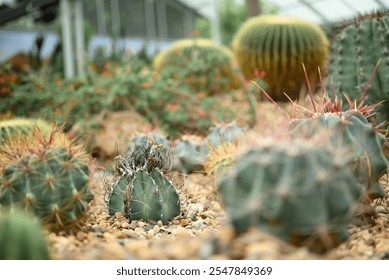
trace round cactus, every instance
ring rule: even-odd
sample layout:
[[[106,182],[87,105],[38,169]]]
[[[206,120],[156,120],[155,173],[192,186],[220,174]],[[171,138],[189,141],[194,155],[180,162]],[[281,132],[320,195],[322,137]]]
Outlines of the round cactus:
[[[355,207],[363,189],[346,165],[347,161],[343,155],[337,155],[322,147],[307,143],[307,141],[295,141],[291,143],[278,142],[274,144],[264,145],[248,152],[238,159],[236,165],[222,177],[218,184],[222,199],[236,232],[241,232],[251,227],[256,227],[276,235],[297,245],[306,245],[317,251],[325,250],[334,247],[347,238],[347,228],[353,216]]]
[[[32,219],[20,210],[18,210],[7,213],[3,210],[0,216],[0,260],[46,260],[50,259],[48,245],[38,221]]]
[[[168,48],[157,54],[153,62],[153,65],[158,74],[165,70],[165,75],[170,75],[170,78],[176,79],[180,77],[196,91],[203,91],[211,93],[219,92],[226,89],[237,88],[240,84],[239,80],[234,69],[234,61],[232,52],[227,48],[207,39],[184,39],[176,42]],[[169,70],[168,67],[174,67]],[[172,69],[176,71],[169,71]]]
[[[311,137],[319,133],[324,133],[323,137],[328,137],[329,142],[334,147],[341,145],[344,148],[348,149],[353,158],[350,166],[359,182],[370,192],[373,197],[377,196],[381,197],[385,196],[385,192],[379,184],[379,179],[386,173],[388,161],[383,153],[383,148],[385,137],[375,129],[361,113],[356,111],[348,111],[341,113],[329,113],[321,114],[313,118],[296,119],[291,122],[289,127],[293,136],[307,138]]]
[[[3,181],[0,187],[0,206],[19,207],[38,216],[47,227],[54,231],[70,229],[75,227],[79,227],[86,215],[88,204],[93,198],[89,183],[89,169],[86,161],[76,156],[69,151],[62,148],[59,147],[33,154],[26,155],[20,159],[8,164],[1,170]]]
[[[200,150],[200,146],[193,143],[187,140],[184,140],[177,142],[173,150],[173,169],[186,174],[192,173],[192,172],[201,170],[203,162],[205,157]]]
[[[37,128],[44,135],[48,135],[53,128],[50,124],[43,120],[37,119],[20,118],[11,119],[0,121],[0,144],[11,140],[21,135],[27,136],[30,135],[33,130]]]
[[[377,110],[376,114],[380,122],[389,120],[389,24],[389,12],[378,11],[373,13],[358,17],[350,23],[334,38],[331,48],[331,57],[329,70],[334,82],[334,87],[339,94],[345,92],[353,99],[361,99],[360,93],[365,89],[371,73],[381,58],[382,60],[375,74],[366,97],[366,103],[371,104],[377,103],[385,101]]]
[[[283,101],[287,99],[283,93],[285,92],[290,98],[295,99],[299,96],[302,86],[306,84],[302,64],[304,64],[309,75],[310,82],[315,85],[319,79],[317,72],[317,67],[325,68],[329,52],[329,43],[325,34],[318,25],[300,18],[284,16],[267,15],[252,18],[242,25],[233,39],[232,46],[235,55],[245,77],[250,80],[254,78],[257,71],[266,73],[264,79],[268,86],[268,92],[274,100]]]

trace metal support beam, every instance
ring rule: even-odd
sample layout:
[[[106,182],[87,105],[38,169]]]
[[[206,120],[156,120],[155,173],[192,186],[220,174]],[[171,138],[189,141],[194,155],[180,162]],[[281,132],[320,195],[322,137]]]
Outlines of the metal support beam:
[[[158,38],[162,40],[167,40],[168,38],[168,30],[167,17],[167,13],[166,8],[167,10],[166,0],[158,0],[157,3],[157,21],[159,29],[158,32]]]
[[[83,7],[82,0],[76,0],[74,4],[75,24],[75,34],[76,48],[77,68],[77,72],[80,77],[83,77],[85,74],[84,64],[85,56],[85,36],[84,32],[83,15]]]
[[[213,3],[214,15],[212,19],[211,17],[212,32],[212,36],[213,40],[217,42],[217,43],[221,43],[221,32],[220,28],[219,11],[219,0],[213,0],[212,3]]]
[[[324,15],[309,2],[305,0],[299,0],[299,2],[301,2],[303,4],[315,14],[322,19],[325,24],[330,25],[331,23]]]
[[[105,11],[104,0],[96,0],[96,9],[97,21],[97,25],[98,33],[101,34],[107,34],[106,21]]]
[[[61,0],[60,5],[61,19],[62,37],[63,51],[63,55],[65,71],[65,78],[73,78],[75,73],[74,69],[73,50],[72,46],[71,25],[71,12],[69,0]]]

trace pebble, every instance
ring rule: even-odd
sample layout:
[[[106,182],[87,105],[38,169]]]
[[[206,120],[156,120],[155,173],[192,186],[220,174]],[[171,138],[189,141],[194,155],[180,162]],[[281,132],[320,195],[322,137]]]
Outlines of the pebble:
[[[376,250],[377,252],[388,253],[389,251],[389,239],[381,239],[381,240],[377,242],[376,246]]]

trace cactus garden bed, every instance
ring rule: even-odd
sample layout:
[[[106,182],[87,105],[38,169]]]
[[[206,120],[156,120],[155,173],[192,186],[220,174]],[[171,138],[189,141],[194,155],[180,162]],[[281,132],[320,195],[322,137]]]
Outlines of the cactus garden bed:
[[[102,178],[107,176],[100,172],[95,174],[93,188],[95,195],[83,230],[70,234],[63,232],[48,234],[52,252],[54,259],[387,259],[389,252],[389,180],[387,175],[381,178],[380,182],[386,193],[386,198],[373,200],[369,214],[363,219],[356,218],[348,228],[349,238],[335,248],[323,254],[317,254],[304,247],[296,247],[260,230],[252,228],[241,234],[237,235],[230,223],[215,185],[215,178],[202,172],[186,175],[175,172],[170,174],[169,178],[177,189],[181,200],[181,214],[168,222],[148,222],[141,220],[130,221],[121,213],[110,216],[104,198],[106,194],[105,187],[102,183]],[[273,106],[267,103],[261,103],[258,107],[258,117],[271,123],[280,123],[282,119],[279,113],[273,110]],[[246,145],[252,145],[259,130],[263,132],[268,129],[262,125],[258,125],[247,132]]]

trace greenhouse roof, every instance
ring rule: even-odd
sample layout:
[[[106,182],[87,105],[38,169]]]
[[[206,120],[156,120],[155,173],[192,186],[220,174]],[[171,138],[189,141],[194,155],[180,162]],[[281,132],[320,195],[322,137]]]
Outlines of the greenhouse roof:
[[[313,21],[319,24],[334,24],[354,17],[359,14],[363,14],[378,9],[389,9],[389,0],[267,0],[265,2],[277,4],[280,8],[279,14],[284,15],[299,16]],[[213,18],[213,14],[215,10],[212,4],[216,1],[220,2],[223,0],[179,0],[194,8],[200,13],[208,17]],[[245,0],[234,0],[243,4]]]

